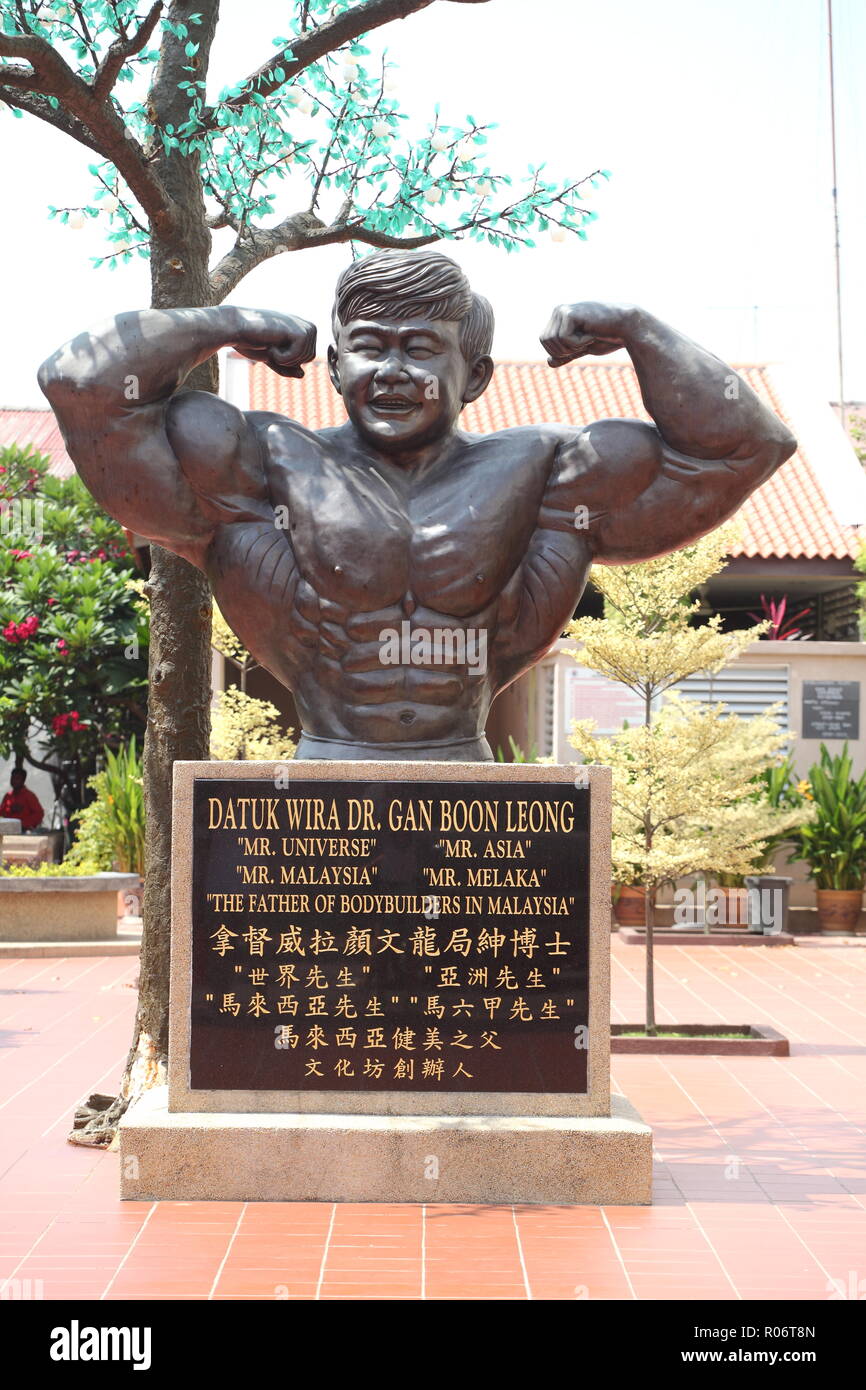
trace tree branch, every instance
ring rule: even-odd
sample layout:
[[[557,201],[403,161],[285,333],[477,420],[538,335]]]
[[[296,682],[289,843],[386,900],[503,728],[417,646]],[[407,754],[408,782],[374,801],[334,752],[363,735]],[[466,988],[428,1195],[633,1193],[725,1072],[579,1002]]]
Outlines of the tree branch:
[[[112,43],[105,54],[96,71],[91,87],[95,96],[100,99],[105,98],[112,89],[126,60],[142,50],[152,34],[163,8],[162,0],[156,0],[136,33],[130,37],[121,36]]]
[[[0,57],[17,58],[23,59],[32,65],[32,85],[34,89],[48,90],[48,83],[66,85],[76,80],[76,75],[60,55],[40,36],[29,34],[12,35],[0,32]]]
[[[405,18],[429,6],[434,0],[364,0],[316,28],[304,32],[290,45],[278,52],[244,81],[241,92],[222,104],[235,112],[243,107],[251,94],[270,95],[325,55],[371,31],[395,20]],[[215,113],[210,112],[205,124],[211,126],[216,123]],[[284,72],[281,80],[274,75],[277,67]]]
[[[3,99],[37,116],[77,139],[113,163],[157,230],[168,226],[173,218],[173,207],[165,190],[146,160],[144,152],[109,99],[96,95],[90,85],[77,75],[45,40],[38,36],[0,34],[0,57],[23,58],[33,68],[29,98],[20,77],[25,76],[24,69],[14,71],[15,82]],[[57,110],[44,98],[56,97],[60,105]],[[3,84],[3,71],[0,67],[0,92]]]
[[[345,224],[327,229],[327,234],[311,239],[309,245],[321,245],[338,243],[348,241],[356,241],[381,249],[416,249],[443,239],[443,234],[437,231],[406,237],[401,237],[365,227],[359,222]]]
[[[62,106],[52,107],[45,97],[35,92],[23,92],[16,89],[8,89],[5,85],[5,72],[0,83],[0,100],[42,120],[104,158],[103,150],[86,127]]]
[[[19,90],[28,91],[32,90],[34,82],[34,75],[33,70],[20,67],[1,66],[0,71],[0,80],[4,86],[13,87]]]
[[[327,226],[314,215],[304,212],[289,217],[275,227],[267,230],[249,227],[211,271],[210,280],[215,304],[221,303],[250,271],[274,256],[287,252],[355,241],[383,249],[416,249],[442,239],[442,234],[437,231],[414,236],[401,237],[366,227],[361,219],[337,221]]]

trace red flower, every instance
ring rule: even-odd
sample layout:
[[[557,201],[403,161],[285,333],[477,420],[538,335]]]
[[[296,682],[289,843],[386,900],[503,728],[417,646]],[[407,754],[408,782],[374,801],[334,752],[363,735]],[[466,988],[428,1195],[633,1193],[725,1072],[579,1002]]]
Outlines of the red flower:
[[[19,624],[11,622],[3,629],[3,636],[8,642],[13,643],[24,641],[38,630],[39,620],[36,615],[32,615]]]
[[[69,732],[79,732],[88,728],[89,724],[85,721],[80,721],[77,709],[68,713],[57,715],[52,719],[52,730],[56,737]]]
[[[56,645],[58,650],[62,654],[66,654],[69,649],[65,640],[61,638],[57,641]]]

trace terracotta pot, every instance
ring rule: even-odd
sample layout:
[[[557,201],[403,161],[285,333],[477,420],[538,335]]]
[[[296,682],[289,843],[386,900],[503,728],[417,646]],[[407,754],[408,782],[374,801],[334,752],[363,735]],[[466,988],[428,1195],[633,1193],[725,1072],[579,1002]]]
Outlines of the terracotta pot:
[[[819,931],[850,935],[856,931],[861,911],[863,894],[862,889],[850,890],[818,889],[816,893]]]
[[[612,894],[614,901],[614,913],[617,924],[624,926],[645,926],[645,906],[646,890],[641,886],[613,885]]]

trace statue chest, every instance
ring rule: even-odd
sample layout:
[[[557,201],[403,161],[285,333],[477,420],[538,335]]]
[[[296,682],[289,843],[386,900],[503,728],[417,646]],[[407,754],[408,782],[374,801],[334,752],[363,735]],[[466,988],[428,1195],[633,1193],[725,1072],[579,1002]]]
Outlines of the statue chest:
[[[406,488],[398,488],[372,468],[361,469],[323,456],[304,467],[281,471],[269,481],[277,526],[283,526],[301,575],[322,600],[357,613],[372,613],[403,602],[410,593],[419,607],[460,617],[479,612],[498,597],[526,550],[538,515],[519,503],[485,470],[462,470]]]

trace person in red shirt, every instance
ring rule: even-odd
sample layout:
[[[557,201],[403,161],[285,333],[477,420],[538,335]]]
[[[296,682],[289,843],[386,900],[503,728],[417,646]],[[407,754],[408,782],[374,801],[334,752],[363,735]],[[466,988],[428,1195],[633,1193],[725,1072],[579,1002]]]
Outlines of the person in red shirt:
[[[15,768],[11,774],[11,790],[5,795],[0,803],[0,817],[6,817],[20,820],[23,832],[36,829],[42,821],[44,813],[43,808],[37,797],[25,785],[27,773],[23,768]]]

